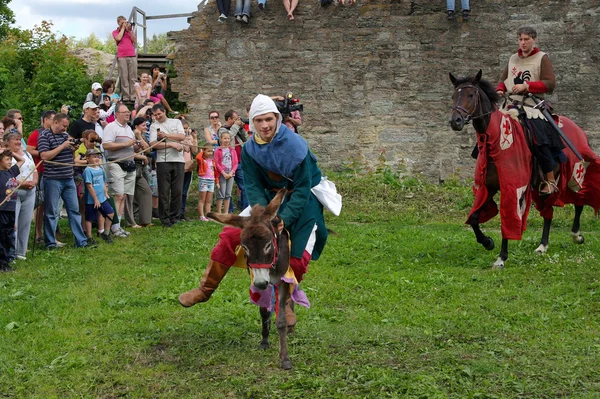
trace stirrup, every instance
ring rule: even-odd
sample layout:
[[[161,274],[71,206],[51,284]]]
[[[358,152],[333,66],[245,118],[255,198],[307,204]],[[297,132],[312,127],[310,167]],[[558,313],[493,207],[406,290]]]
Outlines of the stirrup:
[[[559,189],[555,181],[549,181],[545,180],[540,183],[540,184],[538,188],[539,192],[539,194],[544,196],[553,194],[559,191]],[[549,190],[547,191],[543,190],[544,186]]]

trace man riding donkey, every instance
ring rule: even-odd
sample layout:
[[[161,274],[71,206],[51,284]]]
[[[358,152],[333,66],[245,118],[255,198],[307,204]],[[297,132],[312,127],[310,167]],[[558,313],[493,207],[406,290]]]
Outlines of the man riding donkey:
[[[288,188],[288,195],[278,212],[280,220],[278,227],[280,231],[285,228],[290,232],[291,248],[290,265],[299,283],[308,269],[309,260],[318,259],[326,243],[328,232],[324,224],[323,207],[311,190],[321,182],[322,177],[315,158],[304,139],[282,124],[282,117],[275,104],[269,97],[259,94],[253,101],[249,113],[251,130],[256,132],[242,149],[242,162],[248,200],[251,206],[258,204],[265,207],[281,189]],[[189,307],[201,302],[208,301],[231,266],[235,264],[240,252],[235,250],[240,244],[240,228],[225,226],[219,236],[219,241],[213,249],[206,269],[198,288],[179,295],[179,301],[182,306]],[[288,326],[293,326],[296,321],[291,301],[286,307],[286,317]]]
[[[509,100],[505,105],[509,108],[518,107],[521,113],[525,113],[527,128],[532,132],[535,145],[533,153],[539,164],[545,179],[540,185],[540,195],[549,195],[558,191],[553,170],[557,161],[562,162],[567,161],[562,150],[565,146],[558,131],[554,128],[540,109],[536,108],[536,101],[526,95],[530,93],[539,98],[543,99],[545,93],[552,93],[555,87],[555,77],[550,59],[547,54],[541,51],[535,46],[537,35],[535,28],[528,26],[522,26],[517,31],[519,46],[518,52],[511,56],[496,88],[497,92],[503,97],[507,95]]]

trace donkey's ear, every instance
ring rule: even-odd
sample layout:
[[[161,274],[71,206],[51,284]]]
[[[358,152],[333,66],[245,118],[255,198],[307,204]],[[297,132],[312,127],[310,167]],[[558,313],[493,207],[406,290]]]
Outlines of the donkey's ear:
[[[449,77],[453,85],[456,85],[456,81],[457,81],[456,77],[450,72],[449,73]]]
[[[482,74],[482,70],[481,68],[475,77],[472,81],[472,83],[477,84],[481,80]]]
[[[272,219],[276,216],[277,212],[287,193],[287,188],[282,188],[265,208],[265,210],[264,214],[267,218]]]
[[[217,214],[210,212],[205,216],[220,223],[243,229],[248,223],[251,217],[243,217],[238,215],[230,214]]]

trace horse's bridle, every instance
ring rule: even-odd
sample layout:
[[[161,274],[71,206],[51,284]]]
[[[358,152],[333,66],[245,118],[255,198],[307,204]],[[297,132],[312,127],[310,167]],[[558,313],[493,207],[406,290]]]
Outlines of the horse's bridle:
[[[457,111],[464,120],[465,125],[469,124],[472,120],[484,117],[494,112],[494,108],[492,111],[476,116],[472,115],[477,109],[480,104],[480,89],[478,86],[471,84],[465,83],[456,87],[455,90],[459,92],[459,96],[455,104],[459,103],[461,98],[462,94],[459,89],[468,88],[476,89],[475,90],[476,95],[475,100],[475,104],[472,111],[470,112],[465,108],[461,106],[454,105],[451,110],[453,111]]]
[[[279,236],[275,230],[274,224],[270,224],[271,229],[273,234],[273,247],[274,249],[272,262],[270,263],[258,264],[260,263],[247,263],[248,268],[257,268],[255,269],[264,268],[268,268],[275,269],[279,256],[279,250],[277,241]]]

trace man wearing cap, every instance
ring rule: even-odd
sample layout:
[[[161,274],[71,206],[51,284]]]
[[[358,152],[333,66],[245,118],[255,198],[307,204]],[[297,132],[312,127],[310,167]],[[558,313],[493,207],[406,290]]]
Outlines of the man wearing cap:
[[[59,112],[54,117],[51,127],[42,131],[38,140],[38,149],[40,158],[45,161],[44,175],[44,233],[45,243],[48,249],[53,249],[57,247],[55,233],[60,215],[60,210],[58,206],[58,199],[62,197],[68,215],[68,219],[75,241],[75,247],[88,247],[87,239],[82,227],[76,188],[73,169],[74,161],[73,153],[78,146],[70,140],[66,132],[69,122],[68,116]]]
[[[137,62],[135,45],[137,40],[135,34],[135,30],[131,23],[127,22],[127,19],[123,16],[119,16],[117,19],[118,28],[111,33],[117,45],[117,55],[118,71],[120,79],[121,93],[121,99],[125,102],[134,101],[136,97],[134,86],[137,78]]]
[[[247,142],[242,151],[242,159],[247,195],[250,206],[257,204],[266,206],[281,188],[288,188],[288,195],[277,213],[281,221],[279,228],[289,230],[291,242],[290,265],[299,283],[307,271],[309,261],[318,259],[324,247],[328,235],[323,216],[323,207],[310,189],[321,182],[321,173],[315,157],[310,150],[306,141],[283,124],[281,115],[272,99],[264,95],[258,95],[253,101],[250,111],[250,130],[256,133]],[[236,247],[240,245],[240,229],[226,226],[219,236],[219,241],[212,251],[208,265],[200,283],[200,287],[179,295],[179,301],[182,306],[188,307],[208,300],[227,272],[237,259]],[[295,317],[291,309],[286,309],[286,316],[289,327],[295,324]]]
[[[84,131],[89,130],[95,130],[95,115],[98,111],[98,105],[92,101],[89,101],[83,104],[83,117],[73,122],[69,128],[69,136],[74,139],[80,140]]]
[[[136,166],[133,158],[134,154],[134,147],[136,140],[134,133],[127,123],[130,118],[130,112],[126,105],[121,104],[116,107],[116,119],[107,125],[104,130],[103,147],[105,151],[106,160],[110,162],[105,165],[106,174],[109,192],[114,198],[116,210],[119,220],[123,220],[125,196],[133,196],[135,188]],[[121,228],[120,223],[116,223],[111,227],[113,234],[119,237],[125,237],[130,234]]]

